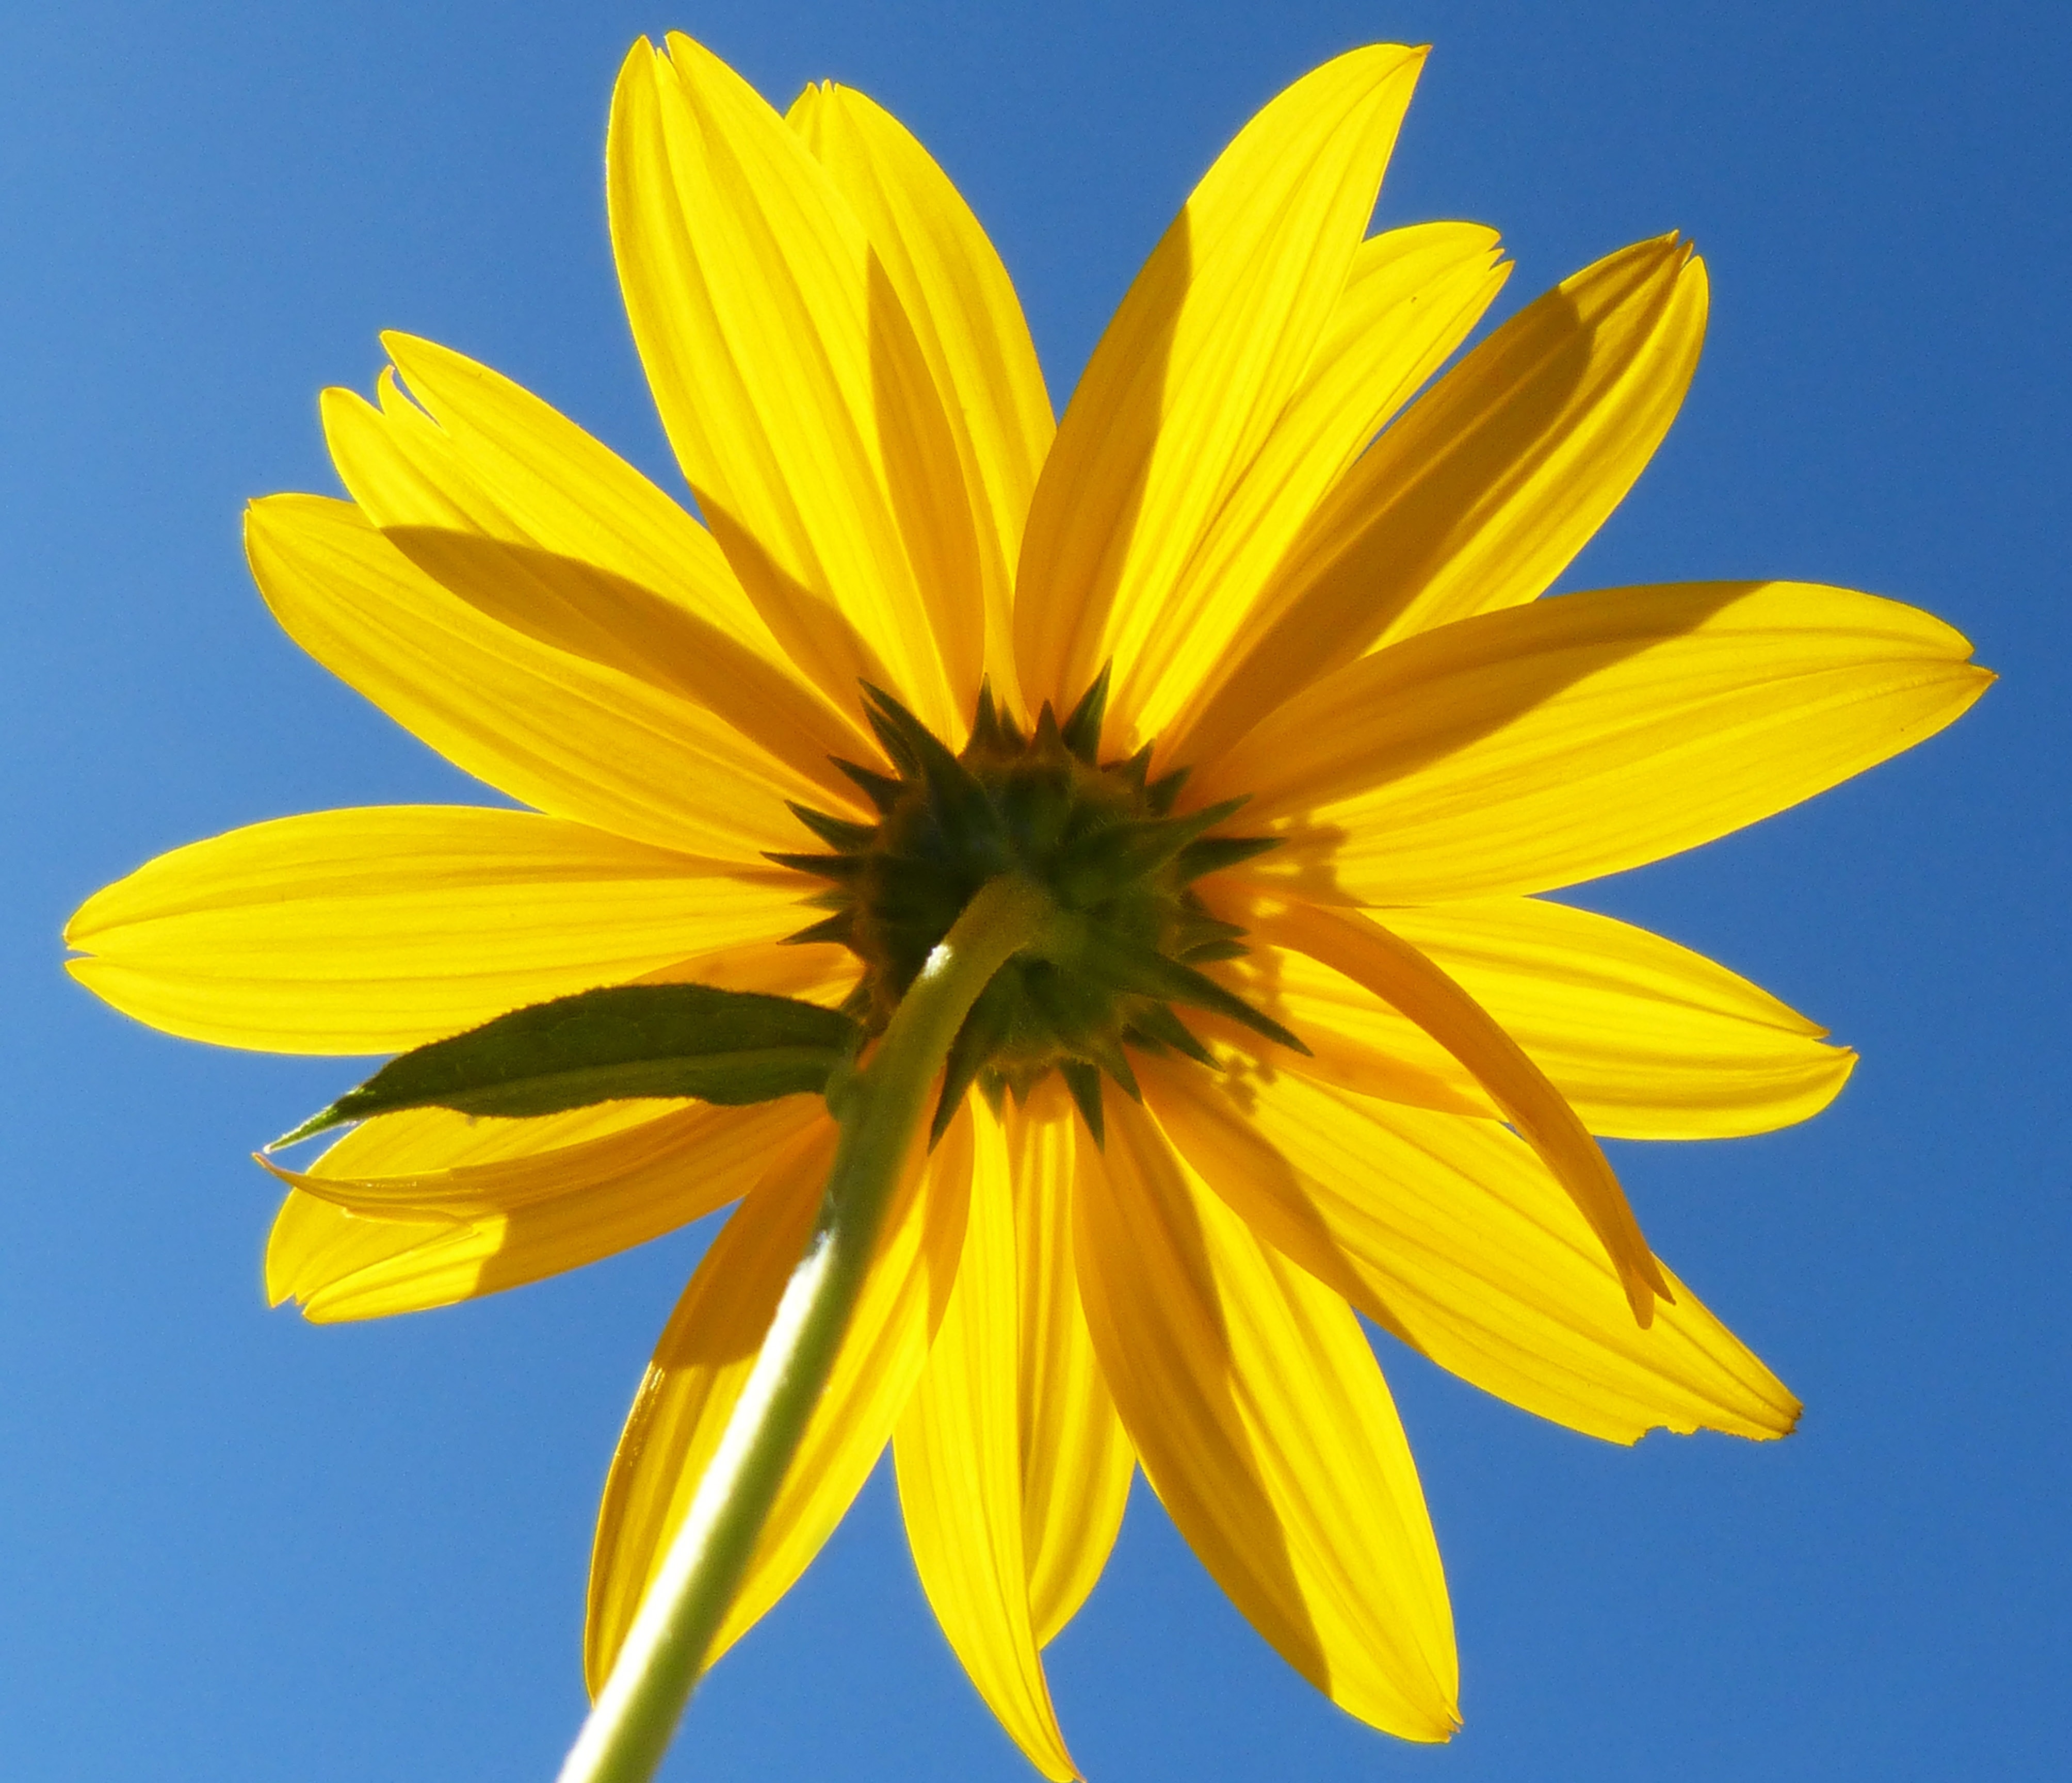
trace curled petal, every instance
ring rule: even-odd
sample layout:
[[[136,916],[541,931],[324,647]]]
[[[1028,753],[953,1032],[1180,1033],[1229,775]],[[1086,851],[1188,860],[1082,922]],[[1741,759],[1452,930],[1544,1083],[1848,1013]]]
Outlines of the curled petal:
[[[1704,1427],[1759,1440],[1789,1433],[1800,1410],[1792,1394],[1679,1281],[1648,1328],[1637,1326],[1603,1250],[1558,1182],[1523,1143],[1494,1121],[1467,1120],[1360,1096],[1289,1074],[1271,1083],[1240,1086],[1149,1061],[1141,1074],[1146,1097],[1182,1156],[1251,1226],[1395,1334],[1462,1377],[1522,1408],[1594,1436],[1629,1444],[1656,1427],[1685,1434]]]
[[[818,1098],[796,1097],[746,1108],[669,1108],[640,1119],[641,1104],[616,1103],[538,1122],[486,1122],[487,1143],[464,1161],[434,1165],[460,1116],[417,1124],[410,1115],[387,1118],[414,1125],[401,1140],[387,1134],[356,1146],[352,1135],[303,1174],[276,1171],[293,1184],[270,1235],[265,1267],[272,1303],[294,1298],[314,1322],[356,1320],[429,1308],[516,1287],[590,1263],[689,1223],[744,1193],[766,1170],[770,1157],[826,1121]],[[518,1136],[535,1148],[514,1152],[509,1130],[550,1125],[564,1142],[538,1144],[553,1134]],[[416,1167],[384,1174],[381,1152],[393,1147],[413,1157]],[[484,1155],[500,1140],[504,1156]]]
[[[1725,967],[1645,930],[1541,898],[1504,898],[1388,911],[1387,926],[1430,959],[1514,1038],[1594,1135],[1627,1139],[1694,1139],[1766,1132],[1816,1114],[1841,1090],[1856,1062],[1852,1050],[1826,1043],[1824,1029]],[[1404,1014],[1343,974],[1292,949],[1263,948],[1227,968],[1240,994],[1304,1037],[1312,1056],[1277,1062],[1357,1092],[1424,1107],[1494,1118],[1499,1112],[1475,1077]],[[1216,1037],[1252,1054],[1262,1069],[1274,1065],[1252,1037],[1225,1030]],[[1244,900],[1221,900],[1248,926],[1253,920]]]
[[[1308,953],[1356,981],[1402,1012],[1473,1073],[1492,1100],[1548,1165],[1596,1232],[1619,1275],[1637,1321],[1644,1327],[1652,1317],[1654,1298],[1671,1294],[1610,1165],[1571,1108],[1510,1035],[1429,959],[1379,924],[1358,915],[1296,905],[1260,923],[1261,935]]]

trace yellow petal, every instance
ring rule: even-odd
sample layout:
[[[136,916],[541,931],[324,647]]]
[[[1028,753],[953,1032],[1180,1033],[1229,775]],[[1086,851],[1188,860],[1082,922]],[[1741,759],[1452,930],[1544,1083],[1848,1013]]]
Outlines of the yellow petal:
[[[1416,1475],[1393,1404],[1355,1316],[1337,1295],[1268,1248],[1215,1196],[1196,1188],[1146,1115],[1120,1101],[1111,1117],[1101,1179],[1083,1175],[1075,1198],[1076,1249],[1088,1323],[1119,1409],[1153,1485],[1192,1547],[1244,1614],[1297,1670],[1355,1716],[1407,1739],[1445,1740],[1456,1727],[1457,1663],[1445,1584]]]
[[[1590,1435],[1630,1444],[1655,1427],[1686,1434],[1703,1427],[1758,1439],[1787,1434],[1800,1407],[1784,1386],[1672,1275],[1675,1304],[1660,1304],[1651,1326],[1638,1327],[1601,1247],[1560,1186],[1523,1142],[1494,1121],[1464,1119],[1374,1100],[1287,1074],[1269,1083],[1240,1087],[1186,1067],[1144,1060],[1139,1076],[1148,1099],[1181,1154],[1254,1230],[1350,1298],[1373,1319],[1462,1378],[1520,1407]]]
[[[1706,314],[1704,265],[1671,236],[1622,249],[1577,275],[1507,322],[1436,385],[1339,482],[1289,550],[1228,655],[1223,684],[1178,759],[1209,761],[1274,709],[1323,675],[1383,642],[1538,597],[1597,528],[1638,476],[1673,419],[1696,364]]]
[[[667,1118],[691,1104],[689,1099],[638,1099],[605,1102],[541,1116],[510,1118],[481,1117],[435,1107],[409,1110],[372,1118],[345,1131],[310,1166],[310,1171],[342,1179],[434,1175],[464,1167],[524,1160]]]
[[[855,793],[827,759],[869,753],[861,733],[798,679],[705,529],[651,483],[545,403],[483,367],[430,343],[393,334],[384,338],[426,408],[414,406],[384,372],[378,410],[348,390],[327,390],[322,405],[327,440],[342,479],[363,512],[415,564],[465,602],[531,638],[639,678],[713,711],[776,758],[845,802]]]
[[[1075,1169],[1078,1123],[1061,1082],[1054,1076],[1035,1087],[1025,1105],[1009,1109],[1006,1126],[1014,1198],[1019,1276],[1019,1394],[1024,1546],[1032,1617],[1039,1645],[1054,1638],[1085,1601],[1112,1551],[1124,1514],[1135,1463],[1087,1329],[1072,1252],[1071,1189]]]
[[[1823,1043],[1824,1030],[1727,968],[1646,930],[1539,899],[1504,898],[1391,911],[1388,926],[1453,979],[1531,1056],[1593,1134],[1628,1138],[1695,1139],[1764,1132],[1811,1116],[1837,1095],[1856,1063],[1854,1052]]]
[[[844,710],[853,710],[859,678],[890,686],[940,735],[963,714],[934,631],[983,646],[983,612],[972,582],[937,585],[929,573],[970,555],[970,516],[961,503],[930,507],[932,495],[959,484],[956,450],[912,330],[857,217],[798,135],[726,64],[686,38],[672,34],[666,55],[636,43],[615,91],[607,145],[607,189],[614,249],[634,334],[667,430],[708,524],[758,610],[793,660]]]
[[[1224,1071],[1240,1078],[1273,1076],[1288,1069],[1371,1095],[1447,1111],[1486,1117],[1495,1114],[1495,1107],[1472,1074],[1421,1029],[1354,980],[1293,948],[1256,945],[1248,956],[1214,969],[1242,999],[1294,1031],[1310,1050],[1300,1057],[1236,1022],[1207,1012],[1190,1010],[1186,1024],[1217,1050]],[[1278,899],[1235,899],[1225,890],[1215,907],[1252,928],[1261,912],[1278,911]]]
[[[957,1279],[917,1387],[894,1433],[894,1451],[902,1509],[921,1583],[945,1634],[983,1698],[1034,1766],[1046,1777],[1063,1781],[1078,1776],[1056,1722],[1031,1620],[1028,1574],[1023,1551],[1022,1458],[1018,1405],[1017,1235],[1007,1136],[996,1116],[980,1102],[971,1108],[974,1147],[970,1209]]]
[[[1853,1052],[1823,1043],[1824,1029],[1717,963],[1642,929],[1540,899],[1494,898],[1388,911],[1386,923],[1451,978],[1523,1047],[1593,1134],[1631,1139],[1696,1139],[1763,1132],[1811,1116],[1837,1095],[1856,1062]],[[1420,1106],[1493,1118],[1498,1111],[1470,1073],[1407,1017],[1339,972],[1291,949],[1262,948],[1226,970],[1239,994],[1302,1036],[1313,1056],[1295,1060],[1234,1028],[1218,1029],[1215,1037],[1254,1058],[1361,1092]],[[1249,925],[1250,910],[1225,898],[1235,918]]]
[[[1474,1074],[1499,1110],[1547,1164],[1595,1231],[1621,1278],[1636,1320],[1644,1327],[1652,1317],[1654,1296],[1670,1292],[1608,1161],[1567,1103],[1509,1034],[1433,962],[1383,926],[1357,914],[1293,905],[1260,921],[1261,937],[1304,951],[1365,987],[1414,1021]]]
[[[1852,591],[1794,583],[1717,583],[1618,590],[1564,596],[1423,633],[1337,671],[1275,714],[1188,789],[1200,801],[1254,791],[1247,821],[1281,818],[1289,844],[1260,865],[1259,877],[1291,876],[1350,901],[1393,906],[1547,889],[1648,862],[1703,843],[1798,803],[1922,741],[1958,717],[1992,681],[1959,634],[1917,609]]]
[[[247,512],[246,544],[254,575],[278,620],[302,648],[455,764],[524,802],[622,836],[721,860],[754,862],[764,849],[796,847],[796,834],[783,801],[822,797],[812,782],[782,766],[710,712],[643,680],[559,649],[493,619],[426,575],[350,504],[308,495],[280,495],[254,503]]]
[[[512,1155],[385,1172],[351,1165],[335,1148],[309,1171],[295,1171],[262,1156],[262,1165],[289,1186],[356,1213],[383,1218],[431,1215],[462,1219],[514,1211],[557,1195],[578,1194],[631,1202],[650,1192],[681,1202],[682,1177],[692,1179],[701,1199],[723,1175],[720,1152],[752,1160],[756,1147],[791,1135],[812,1112],[807,1103],[785,1098],[751,1106],[770,1112],[759,1119],[741,1109],[659,1099],[642,1103],[597,1104],[612,1111],[604,1131],[565,1132],[558,1145],[532,1145]],[[722,1202],[743,1191],[739,1182]]]
[[[716,1239],[666,1327],[628,1417],[604,1492],[592,1562],[585,1668],[593,1691],[600,1687],[724,1429],[791,1270],[801,1257],[832,1159],[834,1131],[829,1122],[805,1151],[779,1161]],[[971,1174],[970,1127],[959,1120],[925,1165],[911,1169],[890,1210],[835,1366],[712,1651],[716,1659],[787,1590],[829,1535],[883,1450],[919,1378],[952,1284],[960,1251]]]
[[[276,1219],[265,1260],[268,1292],[273,1304],[294,1297],[315,1322],[374,1317],[438,1306],[524,1284],[589,1263],[674,1230],[742,1195],[782,1152],[826,1123],[820,1099],[800,1096],[749,1107],[675,1109],[609,1134],[514,1159],[455,1165],[436,1177],[341,1178],[336,1147],[291,1191]],[[385,1202],[389,1188],[423,1197],[422,1210]]]
[[[1244,632],[1252,604],[1275,586],[1278,565],[1321,501],[1397,409],[1460,343],[1503,286],[1510,268],[1499,264],[1496,232],[1475,224],[1436,222],[1388,232],[1362,242],[1345,290],[1299,384],[1153,618],[1115,695],[1145,737],[1156,737],[1171,760],[1193,760],[1190,724],[1237,660],[1231,641]]]
[[[789,666],[705,528],[668,495],[552,406],[489,368],[430,340],[392,331],[381,339],[413,396],[433,421],[443,446],[442,475],[462,480],[471,495],[471,516],[481,530],[594,565],[658,596],[788,672]],[[446,524],[421,515],[373,515],[378,524]]]
[[[805,88],[788,115],[862,224],[927,363],[960,466],[985,615],[984,664],[997,694],[1020,708],[1013,665],[1010,617],[1013,577],[1031,493],[1055,429],[1050,405],[1020,304],[999,257],[960,194],[925,150],[902,125],[865,95],[831,83]],[[944,647],[967,650],[969,627],[960,622]],[[954,670],[960,685],[971,674],[965,662]]]
[[[68,962],[75,976],[125,1013],[186,1037],[278,1051],[358,1054],[400,1050],[463,1029],[516,1007],[649,972],[707,948],[769,943],[799,926],[803,915],[774,872],[758,878],[716,874],[699,861],[556,818],[487,808],[407,807],[335,811],[266,822],[170,852],[94,895],[72,919],[66,939],[93,956]]]
[[[1423,51],[1381,45],[1348,52],[1297,81],[1253,117],[1207,174],[1135,281],[1096,348],[1062,425],[1034,497],[1017,584],[1017,653],[1027,696],[1073,700],[1111,655],[1126,677],[1144,636],[1219,509],[1271,433],[1329,327],[1371,212],[1380,178],[1423,60]]]

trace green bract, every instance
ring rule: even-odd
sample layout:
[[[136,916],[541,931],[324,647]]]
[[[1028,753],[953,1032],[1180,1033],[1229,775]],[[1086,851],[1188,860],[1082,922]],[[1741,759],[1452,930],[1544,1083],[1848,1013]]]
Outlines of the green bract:
[[[994,1100],[1010,1089],[1018,1099],[1048,1070],[1059,1070],[1097,1139],[1103,1132],[1100,1082],[1104,1070],[1134,1099],[1139,1092],[1122,1044],[1214,1062],[1170,1007],[1176,1003],[1221,1013],[1283,1044],[1307,1051],[1293,1035],[1199,972],[1199,964],[1242,954],[1241,929],[1212,917],[1190,888],[1194,880],[1271,848],[1272,840],[1209,835],[1244,803],[1235,799],[1180,816],[1170,814],[1186,773],[1148,780],[1151,748],[1105,765],[1096,762],[1108,676],[1105,668],[1061,726],[1047,702],[1029,736],[981,690],[968,743],[956,754],[889,693],[866,686],[870,719],[899,778],[839,762],[877,806],[881,821],[865,826],[794,804],[794,812],[833,852],[772,854],[774,861],[832,882],[820,902],[833,913],[791,939],[844,943],[864,960],[867,972],[849,1007],[877,1033],[972,897],[991,878],[1017,873],[1044,889],[1058,908],[1039,943],[1013,955],[979,997],[952,1045],[932,1129],[938,1137],[974,1081]]]

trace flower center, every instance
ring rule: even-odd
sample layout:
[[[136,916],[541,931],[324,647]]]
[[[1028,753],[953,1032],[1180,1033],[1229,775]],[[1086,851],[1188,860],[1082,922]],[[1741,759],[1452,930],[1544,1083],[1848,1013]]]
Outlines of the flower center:
[[[843,943],[865,963],[865,975],[848,1008],[878,1033],[930,955],[982,885],[1003,873],[1020,873],[1045,888],[1060,912],[1042,943],[1014,955],[982,992],[953,1044],[933,1128],[938,1137],[972,1083],[995,1102],[1010,1090],[1018,1100],[1053,1068],[1062,1074],[1097,1140],[1102,1134],[1100,1078],[1104,1073],[1134,1099],[1139,1091],[1123,1045],[1215,1062],[1172,1009],[1174,1003],[1214,1010],[1303,1051],[1295,1037],[1200,972],[1202,964],[1243,955],[1242,930],[1211,914],[1193,889],[1194,881],[1274,847],[1272,839],[1210,835],[1245,802],[1237,799],[1178,817],[1171,813],[1187,770],[1148,779],[1152,749],[1105,764],[1096,760],[1108,678],[1106,668],[1061,725],[1047,701],[1029,735],[981,689],[968,742],[955,754],[890,695],[865,685],[867,713],[898,778],[837,761],[875,804],[880,821],[865,825],[794,804],[791,809],[833,852],[772,854],[772,860],[832,883],[816,901],[833,913],[789,939]]]

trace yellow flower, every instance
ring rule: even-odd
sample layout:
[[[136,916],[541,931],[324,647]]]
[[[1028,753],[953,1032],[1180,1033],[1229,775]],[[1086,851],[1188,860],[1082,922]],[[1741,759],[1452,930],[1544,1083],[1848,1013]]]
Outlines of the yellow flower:
[[[611,234],[636,343],[703,524],[541,401],[447,348],[393,335],[378,405],[328,391],[323,421],[350,501],[278,495],[249,511],[253,570],[290,635],[430,745],[530,809],[372,807],[269,822],[170,853],[90,899],[71,926],[74,972],[114,1005],[171,1032],[244,1047],[348,1054],[410,1047],[524,1004],[606,983],[693,980],[869,1008],[900,989],[892,939],[956,876],[925,848],[903,904],[842,887],[900,823],[948,824],[896,737],[902,711],[952,750],[1001,754],[1102,684],[1106,725],[1073,783],[1125,821],[1246,803],[1158,883],[1157,945],[1211,966],[1222,1011],[1125,998],[972,1055],[941,1142],[902,1187],[839,1362],[719,1643],[738,1638],[808,1564],[890,1440],[916,1563],[946,1633],[986,1700],[1041,1771],[1072,1776],[1038,1658],[1101,1571],[1137,1465],[1223,1588],[1288,1662],[1353,1715],[1411,1739],[1444,1739],[1456,1724],[1455,1652],[1443,1576],[1408,1446],[1356,1311],[1475,1384],[1575,1429],[1629,1443],[1652,1427],[1781,1436],[1799,1410],[1789,1391],[1651,1255],[1591,1135],[1679,1139],[1759,1132],[1808,1116],[1837,1093],[1852,1056],[1751,984],[1660,937],[1535,895],[1689,848],[1808,797],[1949,724],[1991,679],[1938,621],[1871,595],[1799,584],[1712,582],[1539,598],[1629,487],[1671,422],[1696,362],[1707,303],[1703,263],[1672,236],[1611,254],[1512,318],[1421,394],[1503,283],[1494,233],[1463,223],[1365,232],[1422,52],[1379,46],[1338,57],[1272,101],[1211,169],[1127,295],[1058,427],[1005,271],[950,183],[902,127],[858,93],[820,86],[780,117],[707,51],[635,47],[615,93],[607,156]],[[268,1251],[269,1291],[322,1320],[450,1304],[586,1263],[739,1200],[663,1334],[611,1469],[595,1543],[587,1657],[599,1682],[733,1403],[814,1212],[835,1129],[816,1096],[741,1107],[628,1101],[517,1122],[413,1111],[367,1122],[293,1180]]]

